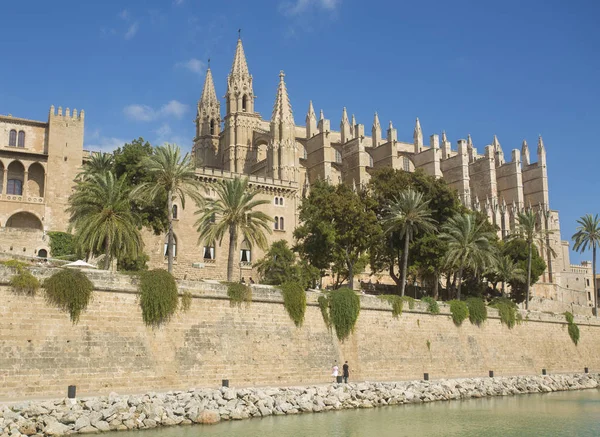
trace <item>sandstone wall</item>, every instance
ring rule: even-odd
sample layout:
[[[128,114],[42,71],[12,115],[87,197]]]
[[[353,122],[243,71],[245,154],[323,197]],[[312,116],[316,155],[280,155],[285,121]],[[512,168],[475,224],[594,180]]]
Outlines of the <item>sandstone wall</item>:
[[[350,362],[352,380],[396,380],[422,377],[424,371],[433,377],[484,376],[492,369],[497,375],[536,374],[544,367],[550,372],[581,371],[586,366],[593,370],[600,370],[600,325],[594,318],[577,317],[582,339],[577,347],[570,341],[563,315],[530,313],[529,320],[511,330],[502,325],[494,315],[480,328],[466,321],[460,329],[453,324],[448,314],[431,315],[418,308],[394,320],[388,305],[375,297],[363,296],[361,313],[354,335],[341,345],[326,328],[316,303],[317,293],[310,293],[304,326],[297,329],[284,310],[279,292],[267,287],[254,287],[254,301],[247,307],[231,307],[223,285],[180,282],[180,289],[189,289],[194,295],[191,311],[177,316],[164,327],[154,330],[143,325],[133,279],[99,272],[90,272],[97,289],[93,301],[77,325],[71,325],[68,315],[46,305],[42,292],[35,298],[14,295],[6,284],[12,272],[2,269],[0,273],[0,337],[0,398],[65,395],[67,385],[76,384],[80,396],[113,391],[136,392],[219,385],[222,379],[229,379],[233,386],[286,385],[329,382],[333,360]]]

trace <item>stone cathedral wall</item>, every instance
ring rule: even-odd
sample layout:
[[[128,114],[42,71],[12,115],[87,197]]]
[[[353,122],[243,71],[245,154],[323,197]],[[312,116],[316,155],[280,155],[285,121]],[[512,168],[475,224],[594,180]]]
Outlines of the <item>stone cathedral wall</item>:
[[[72,325],[67,314],[47,305],[41,291],[34,299],[13,294],[7,284],[12,272],[3,268],[0,273],[0,398],[64,396],[68,385],[77,385],[79,396],[111,392],[132,393],[219,385],[222,379],[229,379],[232,386],[289,385],[329,382],[332,362],[349,360],[352,380],[397,380],[419,378],[427,371],[433,379],[454,376],[484,376],[492,369],[497,376],[538,374],[544,367],[551,373],[600,369],[600,323],[594,318],[576,316],[582,335],[577,347],[569,338],[564,316],[532,312],[526,321],[511,330],[501,324],[495,311],[490,310],[490,319],[479,328],[465,321],[461,328],[454,325],[444,305],[440,315],[430,315],[419,305],[394,319],[388,304],[372,296],[361,296],[362,308],[354,334],[342,344],[325,326],[316,300],[318,293],[309,293],[305,324],[298,329],[286,314],[279,291],[266,287],[254,287],[252,304],[238,308],[230,305],[224,285],[180,281],[180,290],[190,290],[194,297],[190,311],[177,316],[158,330],[143,325],[134,278],[91,271],[90,276],[96,287],[93,300],[77,325]],[[35,274],[48,275],[49,270],[41,270]]]

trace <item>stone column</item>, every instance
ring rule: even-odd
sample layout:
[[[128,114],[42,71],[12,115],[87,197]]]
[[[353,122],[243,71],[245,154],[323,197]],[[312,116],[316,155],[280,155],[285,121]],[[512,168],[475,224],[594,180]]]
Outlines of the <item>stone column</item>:
[[[26,170],[25,169],[24,176],[22,191],[22,195],[24,200],[26,200],[27,192],[27,191],[28,171]]]

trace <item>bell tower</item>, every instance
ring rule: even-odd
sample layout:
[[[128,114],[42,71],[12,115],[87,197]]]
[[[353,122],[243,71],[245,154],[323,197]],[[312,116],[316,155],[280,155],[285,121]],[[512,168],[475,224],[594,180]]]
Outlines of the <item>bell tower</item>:
[[[201,96],[197,106],[197,116],[195,120],[196,130],[192,152],[197,167],[220,167],[220,162],[218,154],[219,150],[219,138],[221,122],[220,107],[220,103],[217,98],[210,66],[207,70],[204,85]]]

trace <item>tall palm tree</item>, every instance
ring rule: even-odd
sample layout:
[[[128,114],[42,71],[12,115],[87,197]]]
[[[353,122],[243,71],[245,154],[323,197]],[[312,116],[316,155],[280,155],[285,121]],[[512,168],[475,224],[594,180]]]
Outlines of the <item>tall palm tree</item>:
[[[461,295],[462,278],[465,268],[470,268],[476,272],[481,272],[492,265],[495,258],[495,251],[493,246],[489,243],[494,237],[494,233],[485,230],[485,221],[478,222],[477,218],[472,213],[466,213],[462,214],[458,214],[448,220],[442,227],[442,232],[439,237],[448,244],[448,250],[445,257],[445,266],[458,269],[457,278],[458,286],[457,293],[457,297],[460,301]]]
[[[511,257],[507,256],[499,257],[495,265],[492,270],[500,280],[502,283],[502,295],[505,295],[505,286],[506,282],[517,281],[521,282],[525,282],[526,278],[524,270],[518,267]]]
[[[85,181],[79,183],[69,200],[70,226],[75,228],[75,239],[80,249],[87,253],[104,253],[104,268],[108,269],[112,260],[128,255],[136,258],[143,245],[142,239],[138,228],[139,220],[132,211],[129,196],[130,192],[124,178],[117,179],[110,171],[100,174],[90,174]]]
[[[195,166],[192,159],[187,152],[182,158],[179,146],[172,144],[167,144],[156,148],[154,154],[144,160],[148,175],[152,177],[152,182],[146,182],[141,184],[133,190],[132,196],[151,202],[166,197],[166,205],[168,222],[167,245],[168,271],[172,273],[174,256],[173,251],[174,242],[173,223],[173,202],[179,199],[182,209],[185,209],[185,198],[189,197],[198,200],[198,190],[201,184],[195,175]]]
[[[88,161],[84,163],[82,171],[77,176],[85,179],[95,174],[100,174],[111,171],[113,167],[114,158],[111,153],[93,153]]]
[[[531,281],[532,252],[535,245],[539,250],[543,246],[547,238],[547,236],[552,232],[548,230],[544,230],[537,226],[538,220],[538,213],[534,212],[531,208],[518,214],[518,220],[515,234],[513,234],[513,237],[519,237],[524,239],[528,246],[528,263],[527,272],[526,295],[526,309],[529,310],[529,305]],[[554,250],[550,247],[547,248],[551,256],[555,256]]]
[[[234,262],[239,234],[251,245],[256,245],[262,249],[267,249],[267,239],[264,233],[271,233],[272,218],[263,212],[254,210],[258,206],[271,203],[270,201],[255,199],[259,192],[248,188],[248,178],[241,179],[236,177],[230,180],[222,180],[216,183],[214,187],[217,195],[216,199],[205,197],[199,204],[199,208],[197,212],[200,216],[196,223],[199,234],[199,241],[212,242],[219,241],[220,245],[225,234],[229,234],[229,249],[227,269],[227,280],[231,282],[233,278],[234,268]]]
[[[404,296],[406,283],[409,245],[414,236],[420,232],[435,232],[437,223],[431,216],[431,211],[428,206],[429,202],[424,200],[422,193],[409,188],[399,194],[387,209],[387,214],[384,219],[384,229],[387,234],[398,233],[399,237],[404,239],[404,248],[402,256],[401,291],[401,296]]]
[[[592,216],[591,214],[587,214],[578,220],[577,232],[571,237],[574,241],[573,249],[581,253],[586,251],[588,247],[592,249],[592,255],[593,259],[592,263],[593,277],[592,282],[594,290],[594,306],[596,315],[598,315],[598,293],[596,289],[596,250],[600,243],[600,219],[598,215]]]

